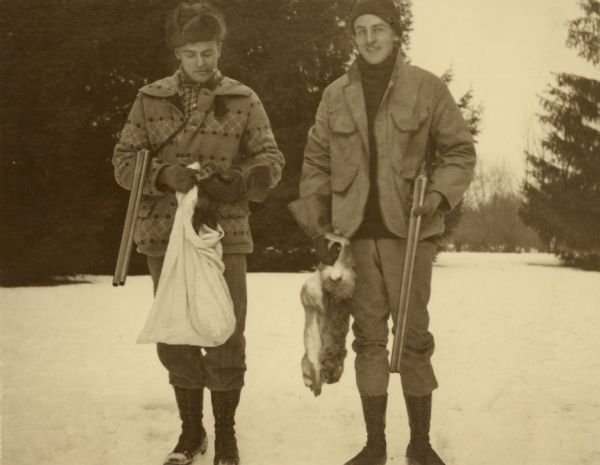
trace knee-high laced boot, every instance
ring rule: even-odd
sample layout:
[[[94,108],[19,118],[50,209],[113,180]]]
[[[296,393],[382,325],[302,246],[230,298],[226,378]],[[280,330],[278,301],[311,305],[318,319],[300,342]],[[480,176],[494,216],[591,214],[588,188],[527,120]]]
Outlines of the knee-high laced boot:
[[[235,415],[237,407],[239,403],[241,389],[229,391],[211,391],[211,398],[215,423],[215,450],[214,465],[239,465],[239,455],[235,433]]]
[[[409,465],[444,465],[443,461],[433,449],[430,443],[429,437],[432,402],[432,397],[430,393],[429,395],[420,397],[404,396],[405,400],[411,434],[410,441],[407,448],[406,453]]]
[[[174,386],[175,395],[182,426],[181,433],[177,445],[164,461],[164,465],[188,465],[193,461],[193,457],[199,453],[204,454],[207,449],[207,437],[206,432],[202,424],[203,412],[203,389],[187,389]]]
[[[385,421],[387,401],[387,394],[380,396],[361,396],[361,400],[367,433],[367,442],[364,448],[358,454],[344,465],[383,465],[387,462],[387,457],[385,433]]]

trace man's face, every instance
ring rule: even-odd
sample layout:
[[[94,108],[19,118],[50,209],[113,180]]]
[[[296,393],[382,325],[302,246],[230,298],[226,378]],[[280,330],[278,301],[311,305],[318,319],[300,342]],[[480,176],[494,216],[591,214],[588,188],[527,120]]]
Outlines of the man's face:
[[[394,46],[394,41],[397,36],[395,32],[389,24],[384,20],[376,15],[367,14],[357,17],[354,23],[354,40],[360,54],[369,64],[378,64],[382,62],[392,53]]]
[[[217,67],[221,51],[221,44],[215,40],[209,41],[198,42],[191,44],[187,44],[175,50],[175,55],[180,62],[183,70],[190,79],[199,83],[206,83],[212,78]]]

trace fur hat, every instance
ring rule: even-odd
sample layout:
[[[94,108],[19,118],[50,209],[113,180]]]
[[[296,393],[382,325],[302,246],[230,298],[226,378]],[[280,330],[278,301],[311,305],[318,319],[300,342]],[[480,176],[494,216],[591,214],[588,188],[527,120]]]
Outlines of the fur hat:
[[[393,0],[357,0],[352,10],[348,23],[349,30],[354,36],[354,23],[357,18],[362,15],[371,14],[379,17],[386,21],[398,35],[402,34],[399,11]]]
[[[170,48],[174,49],[190,43],[215,40],[220,42],[225,38],[226,27],[222,14],[212,5],[206,1],[183,1],[178,5],[168,17],[166,23],[166,36],[167,44]]]

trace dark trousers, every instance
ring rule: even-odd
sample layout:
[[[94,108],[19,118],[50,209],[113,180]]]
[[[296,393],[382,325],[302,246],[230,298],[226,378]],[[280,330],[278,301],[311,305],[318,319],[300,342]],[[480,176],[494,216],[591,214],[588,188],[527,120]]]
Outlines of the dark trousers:
[[[356,266],[356,290],[354,296],[353,323],[356,378],[359,393],[364,396],[377,396],[386,394],[389,381],[388,320],[391,315],[395,323],[398,310],[406,240],[400,239],[360,239],[352,241],[352,250]],[[429,330],[429,317],[427,306],[430,296],[432,269],[436,248],[435,243],[424,241],[419,243],[416,255],[406,332],[404,357],[400,375],[404,394],[412,396],[421,396],[428,395],[438,386],[430,360],[434,350],[434,339]]]
[[[204,348],[190,345],[172,345],[161,343],[157,344],[158,357],[169,373],[169,382],[173,385],[184,388],[191,389],[204,387],[216,391],[228,391],[242,388],[246,369],[245,356],[245,339],[244,334],[247,304],[246,275],[246,254],[227,254],[222,256],[225,266],[224,276],[233,301],[236,320],[236,328],[231,337],[221,346]],[[148,256],[148,266],[154,285],[154,293],[157,288],[164,257],[154,257]]]

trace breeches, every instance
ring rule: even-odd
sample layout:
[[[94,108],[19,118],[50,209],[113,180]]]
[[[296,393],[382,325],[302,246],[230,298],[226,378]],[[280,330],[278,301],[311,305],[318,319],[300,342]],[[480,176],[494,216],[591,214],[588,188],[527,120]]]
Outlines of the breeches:
[[[244,334],[247,304],[246,277],[246,254],[224,254],[223,259],[225,266],[224,277],[229,289],[233,301],[236,320],[236,328],[231,337],[222,345],[215,347],[202,347],[187,345],[172,345],[161,343],[157,344],[158,357],[169,373],[169,382],[175,386],[191,389],[205,387],[211,390],[224,391],[239,389],[244,385],[244,375],[246,370],[245,357],[245,339]],[[148,267],[154,284],[154,292],[156,292],[164,258],[147,256]]]
[[[406,240],[402,239],[359,239],[352,242],[352,251],[356,264],[355,269],[357,277],[354,297],[353,324],[356,378],[359,393],[364,396],[376,396],[385,394],[389,383],[388,320],[391,314],[394,323],[398,310]],[[429,330],[429,317],[427,306],[430,296],[432,269],[436,248],[435,243],[424,241],[418,244],[415,262],[405,336],[405,345],[400,375],[404,394],[414,396],[428,395],[438,386],[430,360],[434,350],[434,339]]]

